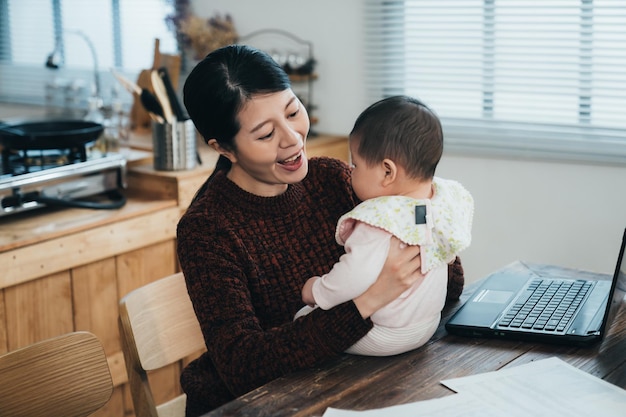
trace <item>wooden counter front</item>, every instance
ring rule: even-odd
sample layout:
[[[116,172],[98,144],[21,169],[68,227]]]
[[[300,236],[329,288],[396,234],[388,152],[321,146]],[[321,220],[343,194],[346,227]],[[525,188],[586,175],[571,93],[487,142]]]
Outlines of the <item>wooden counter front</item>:
[[[174,200],[156,200],[134,195],[123,208],[115,210],[61,209],[43,209],[37,212],[19,214],[0,220],[0,353],[11,351],[47,338],[73,331],[84,330],[94,333],[102,341],[116,388],[110,401],[96,416],[120,416],[133,415],[117,324],[119,299],[128,292],[163,276],[178,271],[175,250],[175,228],[180,212]],[[154,377],[158,395],[167,399],[172,391],[178,390],[179,369],[168,369]]]
[[[133,250],[153,243],[173,239],[178,216],[175,200],[150,200],[143,197],[129,198],[126,205],[118,210],[63,209],[57,210],[44,209],[39,213],[30,213],[0,220],[0,270],[4,271],[0,277],[0,288],[5,288],[73,267],[86,264]]]

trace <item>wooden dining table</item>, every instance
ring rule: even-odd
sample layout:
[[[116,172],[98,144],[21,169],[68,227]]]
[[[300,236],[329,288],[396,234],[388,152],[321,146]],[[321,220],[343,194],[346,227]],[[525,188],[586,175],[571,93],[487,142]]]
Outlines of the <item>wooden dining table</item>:
[[[448,319],[469,297],[479,285],[479,281],[465,287],[460,301],[446,304],[439,328],[430,341],[420,348],[403,354],[389,357],[372,357],[344,354],[315,368],[293,373],[270,382],[208,413],[203,417],[232,416],[284,416],[297,417],[322,416],[328,407],[355,410],[367,410],[432,399],[455,394],[439,382],[444,380],[504,369],[550,357],[556,357],[577,368],[622,388],[626,389],[626,309],[623,305],[603,340],[589,347],[581,347],[553,344],[496,339],[472,338],[448,334],[444,326]],[[577,277],[603,279],[612,279],[607,275],[548,266],[536,265]]]

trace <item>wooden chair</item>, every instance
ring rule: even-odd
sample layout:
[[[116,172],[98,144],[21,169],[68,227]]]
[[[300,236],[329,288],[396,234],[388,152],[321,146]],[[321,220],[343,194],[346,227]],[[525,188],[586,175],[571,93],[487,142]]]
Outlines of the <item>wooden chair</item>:
[[[0,415],[4,417],[31,417],[35,416],[58,417],[78,417],[87,416],[98,410],[107,403],[113,393],[113,384],[106,357],[102,345],[96,336],[88,332],[73,332],[36,343],[10,352],[0,356]]]
[[[178,273],[156,281],[134,290],[123,297],[120,302],[120,329],[122,345],[136,417],[184,417],[186,398],[184,394],[162,404],[156,405],[147,372],[167,366],[206,349],[200,327],[187,292],[183,274]]]

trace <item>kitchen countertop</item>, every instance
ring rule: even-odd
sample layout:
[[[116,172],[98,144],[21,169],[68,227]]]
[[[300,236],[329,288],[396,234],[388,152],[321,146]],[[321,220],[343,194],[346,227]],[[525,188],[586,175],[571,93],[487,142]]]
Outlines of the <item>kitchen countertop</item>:
[[[0,273],[0,289],[37,279],[58,272],[144,247],[147,245],[175,238],[175,228],[180,216],[180,211],[175,200],[157,200],[140,196],[130,196],[125,206],[115,210],[95,210],[71,208],[61,209],[42,208],[40,213],[20,213],[0,221]]]
[[[23,283],[74,267],[140,248],[148,244],[175,238],[175,229],[180,213],[176,199],[155,198],[132,189],[124,190],[127,201],[122,208],[111,210],[98,210],[78,208],[60,208],[46,207],[0,217],[0,272],[0,289]],[[133,150],[128,152],[127,169],[131,170],[152,160],[152,153]]]
[[[124,193],[127,198],[127,202],[122,208],[113,210],[98,210],[75,208],[58,208],[46,207],[0,217],[0,270],[4,270],[6,260],[2,255],[10,251],[21,249],[44,242],[62,238],[84,232],[88,230],[110,225],[162,210],[177,207],[176,195],[152,194],[149,190],[133,187],[135,177],[155,175],[162,178],[198,175],[200,170],[180,171],[156,171],[152,168],[151,135],[133,135],[131,138],[134,149],[121,150],[127,157],[127,174],[126,181],[128,186]],[[208,163],[204,169],[209,170]],[[200,174],[206,176],[206,172]],[[208,155],[206,159],[211,160]]]
[[[133,195],[127,196],[127,202],[122,208],[113,210],[98,210],[75,208],[44,208],[2,217],[0,219],[0,253],[76,233],[81,232],[87,229],[122,221],[138,216],[167,208],[176,206],[176,202],[172,200],[157,200],[139,195]]]

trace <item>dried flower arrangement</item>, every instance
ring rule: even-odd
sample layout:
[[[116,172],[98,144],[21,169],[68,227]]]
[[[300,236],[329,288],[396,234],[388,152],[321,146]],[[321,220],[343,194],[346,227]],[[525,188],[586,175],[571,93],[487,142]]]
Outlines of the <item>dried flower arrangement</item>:
[[[177,33],[178,41],[182,48],[191,48],[194,59],[202,59],[210,52],[223,46],[236,43],[238,39],[238,34],[235,28],[233,20],[227,13],[224,17],[217,13],[213,17],[207,18],[202,18],[194,14],[190,9],[189,0],[176,0],[175,8],[175,14],[168,16],[166,20],[170,26]]]

